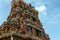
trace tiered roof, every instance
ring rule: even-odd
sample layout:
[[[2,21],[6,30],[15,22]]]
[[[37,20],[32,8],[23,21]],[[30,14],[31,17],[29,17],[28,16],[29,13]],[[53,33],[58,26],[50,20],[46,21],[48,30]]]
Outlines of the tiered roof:
[[[28,38],[42,40],[49,40],[49,38],[47,34],[46,34],[40,21],[38,17],[38,11],[36,10],[35,9],[32,5],[31,7],[31,4],[28,4],[21,0],[13,0],[11,4],[11,9],[10,14],[7,19],[7,21],[5,21],[2,25],[2,27],[0,29],[0,39],[3,38],[8,37],[12,35],[13,37],[13,35],[16,36],[21,37],[25,39]]]

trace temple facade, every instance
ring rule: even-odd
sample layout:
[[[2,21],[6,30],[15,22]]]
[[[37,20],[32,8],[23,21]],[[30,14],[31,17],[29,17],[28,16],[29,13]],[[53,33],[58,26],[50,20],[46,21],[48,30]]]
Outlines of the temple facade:
[[[11,10],[9,15],[7,19],[7,21],[6,21],[1,25],[0,30],[0,40],[50,40],[49,37],[49,35],[45,33],[44,28],[43,30],[43,26],[38,17],[38,11],[32,6],[30,5],[32,4],[28,4],[22,0],[12,0],[11,5]]]

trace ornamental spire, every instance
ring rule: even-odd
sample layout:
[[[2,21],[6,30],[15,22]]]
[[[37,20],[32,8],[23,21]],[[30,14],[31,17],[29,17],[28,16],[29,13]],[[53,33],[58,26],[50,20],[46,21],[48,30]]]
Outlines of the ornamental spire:
[[[12,0],[11,7],[10,15],[8,16],[7,21],[3,23],[2,27],[0,29],[3,29],[1,30],[0,31],[0,40],[33,40],[31,39],[36,40],[49,40],[49,38],[47,34],[46,34],[42,25],[38,17],[38,11],[36,10],[35,9],[32,5],[31,7],[31,4],[28,4],[26,3],[22,0]]]

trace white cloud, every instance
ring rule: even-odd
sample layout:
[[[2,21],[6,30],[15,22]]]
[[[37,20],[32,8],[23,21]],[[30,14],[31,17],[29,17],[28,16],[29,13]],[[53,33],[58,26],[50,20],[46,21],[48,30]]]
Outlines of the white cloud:
[[[39,11],[39,13],[43,15],[43,16],[47,16],[46,10],[47,8],[43,5],[39,7],[35,7],[35,9]]]
[[[46,10],[46,7],[43,5],[39,7],[36,7],[34,8],[40,12],[42,12]]]

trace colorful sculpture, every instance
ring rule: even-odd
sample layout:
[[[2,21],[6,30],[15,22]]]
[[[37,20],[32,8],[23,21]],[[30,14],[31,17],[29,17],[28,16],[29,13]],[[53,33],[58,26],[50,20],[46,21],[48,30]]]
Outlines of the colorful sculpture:
[[[1,25],[0,32],[0,40],[50,40],[48,35],[46,34],[40,21],[39,20],[38,15],[38,11],[34,9],[34,7],[30,5],[32,4],[28,4],[26,3],[22,0],[12,0],[11,6],[11,10],[10,14],[7,19],[6,23],[3,23],[3,25]]]

